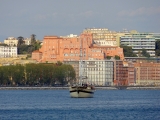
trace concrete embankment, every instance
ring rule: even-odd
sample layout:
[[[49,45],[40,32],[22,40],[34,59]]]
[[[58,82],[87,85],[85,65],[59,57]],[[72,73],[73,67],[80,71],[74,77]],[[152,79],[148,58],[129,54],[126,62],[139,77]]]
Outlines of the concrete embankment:
[[[66,89],[70,89],[67,87],[0,87],[0,90],[53,90]]]
[[[70,88],[66,87],[0,87],[0,90],[64,90],[62,89],[67,90]],[[160,90],[160,86],[156,86],[152,87],[151,85],[151,87],[147,86],[148,87],[144,86],[131,86],[133,87],[129,86],[125,89],[128,90]],[[96,90],[119,90],[117,88],[113,86],[101,87],[97,86],[99,87],[95,87]]]

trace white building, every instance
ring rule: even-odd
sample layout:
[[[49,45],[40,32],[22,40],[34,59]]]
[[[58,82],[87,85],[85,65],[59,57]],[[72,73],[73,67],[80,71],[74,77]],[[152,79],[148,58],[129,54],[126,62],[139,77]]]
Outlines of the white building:
[[[125,36],[121,36],[120,39],[120,44],[122,45],[131,46],[134,53],[138,54],[138,53],[142,51],[142,49],[146,49],[146,50],[150,55],[151,56],[155,56],[155,36],[154,38],[151,34],[147,33],[136,33],[132,34],[128,33],[130,34],[125,34]]]
[[[66,38],[78,37],[78,35],[71,34],[69,35],[65,36],[61,36],[59,37]]]
[[[4,46],[0,46],[0,58],[13,57],[17,57],[17,47],[12,47]]]
[[[114,62],[111,60],[86,60],[81,63],[83,64],[78,64],[83,66],[79,66],[79,73],[80,71],[79,75],[82,72],[83,83],[92,83],[92,84],[100,86],[113,85],[114,69]],[[81,67],[82,70],[80,70]]]
[[[18,39],[14,37],[8,37],[8,38],[4,40],[4,43],[8,45],[9,46],[17,46],[18,44]]]

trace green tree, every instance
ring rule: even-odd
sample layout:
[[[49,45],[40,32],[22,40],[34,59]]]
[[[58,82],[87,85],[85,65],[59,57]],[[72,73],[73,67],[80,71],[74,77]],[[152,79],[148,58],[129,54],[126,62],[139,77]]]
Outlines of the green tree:
[[[18,37],[17,38],[18,42],[18,46],[22,45],[23,43],[24,45],[24,37],[20,36]]]
[[[156,43],[156,45],[155,48],[156,46],[155,51],[156,56],[160,56],[160,40],[157,40]]]
[[[14,70],[12,75],[12,79],[13,79],[16,85],[24,85],[25,84],[24,81],[24,75],[25,77],[24,72],[24,66],[20,65],[16,65],[12,67],[14,68],[11,70]]]
[[[110,60],[112,56],[107,56],[106,58],[109,60],[109,58]]]
[[[72,66],[70,65],[63,64],[59,65],[54,64],[50,63],[43,63],[39,64],[27,64],[23,66],[24,65],[19,65],[1,66],[0,69],[0,84],[3,85],[27,85],[31,86],[36,85],[54,85],[56,81],[57,82],[63,85],[67,84],[67,83],[72,81],[75,80],[75,72]]]
[[[141,51],[142,56],[146,57],[150,57],[150,55],[151,54],[147,53],[146,49],[142,49],[142,53]]]
[[[117,55],[115,55],[115,59],[118,60],[120,60],[120,57]]]
[[[130,46],[126,46],[122,45],[119,47],[123,48],[124,56],[127,57],[136,57],[138,56],[134,53],[133,52],[132,47]]]
[[[36,40],[36,36],[37,35],[33,34],[31,36],[31,43],[32,45],[35,44]]]

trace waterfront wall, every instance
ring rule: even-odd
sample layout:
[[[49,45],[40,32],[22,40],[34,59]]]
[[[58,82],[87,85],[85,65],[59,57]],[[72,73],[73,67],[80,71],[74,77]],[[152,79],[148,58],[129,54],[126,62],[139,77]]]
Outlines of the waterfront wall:
[[[70,88],[68,87],[0,87],[0,90],[67,90]],[[129,86],[125,89],[128,90],[160,90],[160,86]],[[95,87],[96,90],[119,90],[114,86],[108,86],[106,87]]]

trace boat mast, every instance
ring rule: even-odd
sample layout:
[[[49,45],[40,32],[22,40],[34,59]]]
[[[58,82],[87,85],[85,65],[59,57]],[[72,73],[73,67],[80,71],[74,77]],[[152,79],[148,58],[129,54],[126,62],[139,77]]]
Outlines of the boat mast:
[[[80,66],[79,64],[80,70],[79,68],[80,72],[79,79],[80,77],[79,81],[80,80],[79,82],[82,86],[82,59],[83,55],[82,46],[82,38],[80,38]]]

